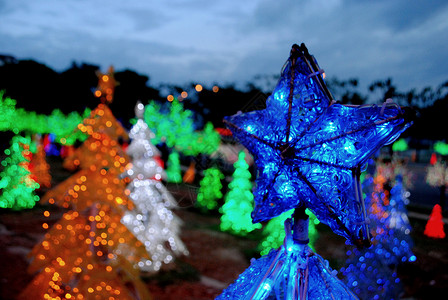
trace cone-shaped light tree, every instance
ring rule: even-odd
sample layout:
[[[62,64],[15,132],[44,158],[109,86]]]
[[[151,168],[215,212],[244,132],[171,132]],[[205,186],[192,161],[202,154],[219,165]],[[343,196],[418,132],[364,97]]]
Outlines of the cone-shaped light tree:
[[[0,174],[0,207],[14,209],[14,210],[27,209],[34,207],[39,198],[35,193],[35,190],[39,188],[39,184],[32,179],[29,167],[30,158],[32,155],[30,149],[31,139],[28,137],[24,137],[16,134],[11,140],[9,148],[4,151],[6,156],[6,158],[1,162],[3,170]]]
[[[169,154],[168,159],[166,172],[167,176],[167,181],[173,183],[178,183],[182,182],[181,169],[179,154],[177,151],[174,150]]]
[[[414,262],[416,258],[412,251],[413,242],[410,236],[411,229],[407,215],[407,211],[404,204],[407,196],[401,180],[401,174],[395,175],[393,165],[385,166],[381,163],[377,165],[375,177],[367,173],[363,185],[363,189],[366,194],[366,203],[372,238],[372,247],[365,249],[353,249],[348,251],[348,258],[343,272],[347,285],[362,299],[399,299],[403,289],[397,273],[398,266],[405,262]],[[391,186],[390,179],[394,179],[393,186],[390,192],[385,186]]]
[[[178,208],[177,203],[163,184],[161,180],[166,178],[165,170],[157,163],[156,157],[160,156],[160,151],[150,142],[154,136],[143,119],[144,105],[138,102],[135,109],[137,122],[131,129],[129,134],[131,141],[127,149],[127,153],[133,161],[122,175],[131,179],[128,189],[135,208],[126,212],[121,221],[145,246],[151,260],[139,264],[140,269],[147,272],[156,272],[165,264],[173,262],[175,256],[189,254],[179,236],[181,221],[171,210]]]
[[[215,209],[218,205],[218,200],[223,197],[221,190],[222,186],[221,180],[225,177],[217,167],[210,167],[204,171],[204,176],[201,180],[199,189],[197,197],[196,206],[205,211]]]
[[[243,236],[256,229],[259,229],[263,226],[259,223],[253,224],[250,214],[253,209],[254,205],[252,190],[251,174],[248,169],[249,167],[245,159],[246,154],[242,151],[238,154],[238,159],[234,164],[235,171],[232,176],[232,180],[229,185],[229,190],[225,197],[223,206],[219,209],[222,214],[220,226],[221,230],[231,232],[231,233]]]
[[[116,123],[112,114],[108,114],[104,104],[100,104],[78,129],[88,128],[84,131],[90,136],[73,154],[72,160],[77,162],[80,170],[41,197],[41,202],[58,205],[70,210],[46,233],[43,241],[34,247],[30,255],[32,259],[29,268],[30,272],[37,273],[32,281],[22,294],[20,299],[54,299],[58,297],[68,299],[151,299],[139,276],[138,266],[151,260],[144,246],[121,221],[125,212],[135,207],[125,191],[125,182],[118,176],[125,171],[125,167],[128,163],[128,158],[116,140],[110,138],[107,133],[113,131]],[[114,137],[126,132],[120,132],[122,127],[117,127]],[[46,211],[43,215],[48,216],[50,212]],[[45,222],[42,227],[49,228]]]
[[[441,206],[437,203],[433,208],[428,221],[425,227],[424,234],[429,237],[434,238],[440,238],[442,239],[446,237],[445,231],[444,230],[444,226],[442,212]]]
[[[43,145],[41,137],[39,135],[35,135],[36,149],[36,153],[32,157],[30,163],[31,169],[30,167],[32,177],[39,185],[41,189],[44,188],[51,188],[51,182],[52,178],[50,172],[50,166],[46,159],[46,152]]]

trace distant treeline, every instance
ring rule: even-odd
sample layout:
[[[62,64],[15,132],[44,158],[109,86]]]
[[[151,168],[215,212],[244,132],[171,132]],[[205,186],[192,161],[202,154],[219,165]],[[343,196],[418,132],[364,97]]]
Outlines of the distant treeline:
[[[265,99],[270,95],[265,91],[272,91],[278,76],[256,76],[252,81],[245,84],[244,88],[236,88],[237,84],[218,85],[219,90],[204,86],[200,93],[195,90],[195,82],[182,87],[171,84],[152,85],[149,76],[140,74],[131,70],[116,71],[114,75],[119,84],[115,90],[114,100],[110,106],[116,117],[126,126],[130,126],[129,120],[133,118],[135,103],[139,100],[145,104],[152,100],[167,103],[166,95],[171,94],[178,97],[185,90],[188,94],[183,105],[196,113],[196,120],[199,127],[209,120],[216,127],[223,127],[222,120],[224,116],[231,115],[239,111],[248,111],[265,108]],[[94,108],[98,103],[98,99],[93,95],[98,83],[98,72],[106,72],[95,65],[74,62],[67,70],[60,72],[55,71],[45,65],[32,60],[18,60],[8,55],[0,55],[0,90],[5,90],[5,95],[15,99],[18,107],[44,114],[48,114],[57,107],[65,114],[75,111],[82,112],[86,108]],[[411,139],[411,147],[420,148],[422,140],[432,141],[441,140],[448,141],[444,120],[448,112],[448,80],[436,87],[429,87],[402,92],[398,90],[391,79],[377,80],[370,84],[366,91],[361,91],[357,79],[340,80],[336,78],[329,78],[327,83],[335,98],[345,104],[381,103],[385,99],[391,98],[398,104],[415,108],[417,115],[414,125],[402,136]]]

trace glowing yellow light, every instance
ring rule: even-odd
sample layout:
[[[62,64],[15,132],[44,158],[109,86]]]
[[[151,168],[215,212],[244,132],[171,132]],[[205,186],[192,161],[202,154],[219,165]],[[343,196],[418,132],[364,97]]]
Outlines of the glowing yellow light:
[[[42,226],[44,229],[48,229],[49,227],[47,223],[43,223]]]
[[[87,267],[87,269],[92,270],[93,269],[93,265],[92,264],[88,264]]]
[[[48,211],[44,211],[44,215],[45,217],[49,217],[50,216],[50,212]]]
[[[106,82],[109,80],[109,76],[107,75],[103,75],[102,78],[103,81]]]
[[[93,293],[94,291],[94,289],[90,287],[89,286],[88,291],[89,293]]]
[[[213,86],[212,91],[216,93],[219,91],[219,87],[217,86]]]
[[[168,101],[171,102],[174,100],[174,96],[172,95],[168,95],[167,98]]]
[[[71,294],[68,293],[64,296],[68,299],[71,299],[72,298]]]
[[[201,92],[203,89],[202,85],[198,84],[195,86],[195,90],[198,92]]]

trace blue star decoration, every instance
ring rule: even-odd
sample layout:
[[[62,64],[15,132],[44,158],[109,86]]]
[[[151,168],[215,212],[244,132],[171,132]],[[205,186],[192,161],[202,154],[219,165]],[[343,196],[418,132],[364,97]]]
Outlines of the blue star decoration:
[[[276,88],[267,100],[266,109],[225,117],[224,121],[239,141],[251,152],[254,157],[258,173],[254,192],[255,206],[252,217],[254,223],[268,220],[286,211],[301,205],[308,207],[322,223],[327,224],[334,232],[347,238],[350,243],[360,246],[367,244],[370,239],[365,219],[366,216],[359,179],[362,168],[371,155],[384,145],[391,143],[411,124],[410,119],[412,113],[392,103],[385,102],[382,106],[370,105],[355,106],[336,104],[324,83],[323,73],[313,56],[309,54],[307,48],[303,45],[293,45],[290,56],[283,69]]]

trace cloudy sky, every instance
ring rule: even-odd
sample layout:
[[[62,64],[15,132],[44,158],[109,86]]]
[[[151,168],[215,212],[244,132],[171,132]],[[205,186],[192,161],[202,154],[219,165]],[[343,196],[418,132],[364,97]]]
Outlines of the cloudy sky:
[[[99,65],[105,72],[109,65],[114,65],[116,70],[131,69],[150,76],[151,84],[166,83],[184,84],[191,81],[206,84],[250,81],[256,75],[269,75],[278,74],[289,53],[292,44],[304,42],[329,76],[336,76],[341,79],[356,77],[360,79],[361,84],[367,84],[376,79],[391,77],[400,90],[405,91],[413,87],[437,86],[448,79],[448,1],[414,0],[256,0],[252,1],[232,0],[132,0],[0,0],[0,53],[12,55],[20,59],[31,58],[60,71],[69,67],[73,61]]]

